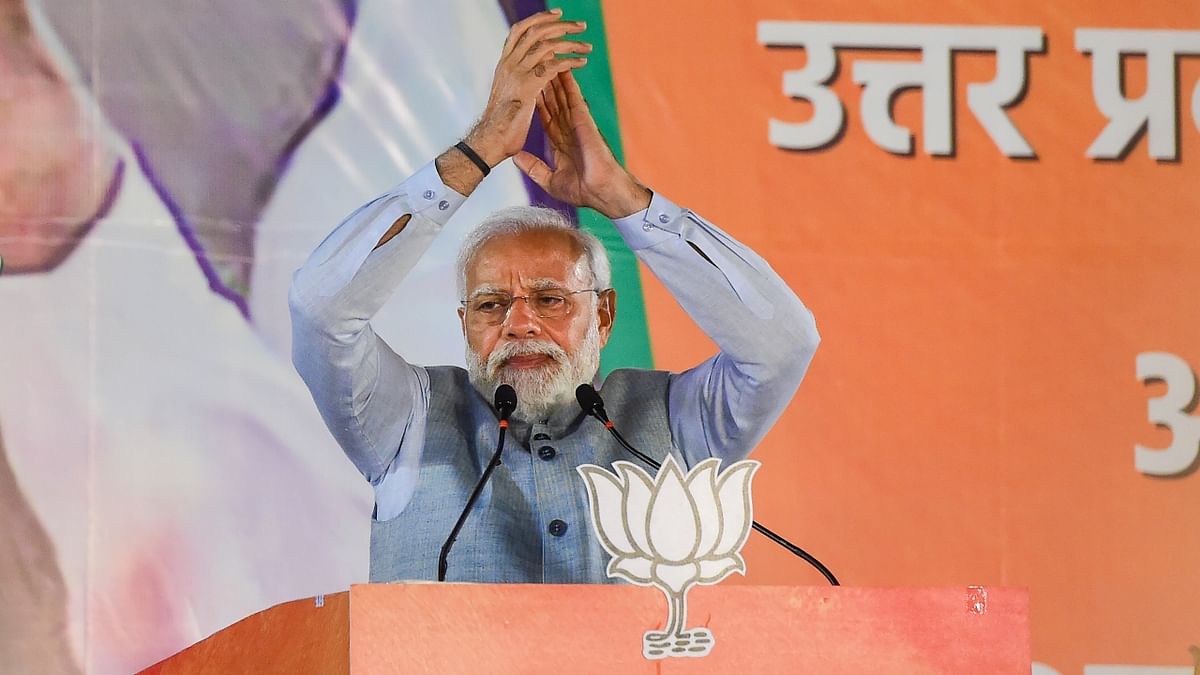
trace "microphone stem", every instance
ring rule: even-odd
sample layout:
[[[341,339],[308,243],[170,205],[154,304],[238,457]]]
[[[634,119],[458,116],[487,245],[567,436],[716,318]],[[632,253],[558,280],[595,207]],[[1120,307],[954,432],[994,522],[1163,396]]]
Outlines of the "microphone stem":
[[[829,569],[813,556],[763,525],[756,521],[752,521],[752,528],[784,548],[807,562],[819,571],[832,586],[840,586],[839,581]]]
[[[819,571],[832,586],[840,586],[839,581],[829,569],[812,555],[756,521],[752,521],[752,528],[795,555],[803,559]],[[658,472],[662,465],[635,448],[624,439],[611,422],[600,418],[605,426],[622,447],[634,455]]]
[[[446,574],[448,567],[448,555],[458,535],[480,494],[495,468],[500,465],[505,438],[508,425],[507,420],[501,420],[499,427],[498,441],[496,449],[491,459],[473,490],[464,509],[460,515],[449,536],[443,545],[439,556],[438,567],[438,582],[445,581]]]
[[[658,472],[661,468],[661,464],[630,445],[609,421],[604,424],[621,446]]]

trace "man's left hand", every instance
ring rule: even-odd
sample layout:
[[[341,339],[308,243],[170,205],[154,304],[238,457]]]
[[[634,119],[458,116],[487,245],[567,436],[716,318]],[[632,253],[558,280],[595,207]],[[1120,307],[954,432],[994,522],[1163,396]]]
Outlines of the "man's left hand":
[[[624,217],[648,207],[652,194],[618,163],[598,129],[578,85],[570,71],[555,76],[543,90],[536,106],[550,142],[552,167],[531,153],[520,151],[514,157],[514,161],[521,170],[555,199],[576,206],[590,207],[610,218]]]

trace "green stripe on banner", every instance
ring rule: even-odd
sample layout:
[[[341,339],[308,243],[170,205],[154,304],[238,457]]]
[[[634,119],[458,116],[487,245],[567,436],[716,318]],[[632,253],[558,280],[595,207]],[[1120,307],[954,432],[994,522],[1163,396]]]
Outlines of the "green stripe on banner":
[[[601,356],[601,372],[605,375],[617,368],[628,367],[650,368],[653,364],[644,300],[640,282],[638,262],[608,219],[591,209],[582,208],[577,211],[581,227],[593,233],[603,242],[611,261],[614,287],[617,293],[617,318],[612,335]],[[588,56],[588,64],[575,74],[599,129],[608,141],[617,160],[624,165],[624,160],[610,67],[601,3],[596,0],[563,0],[547,2],[548,8],[560,7],[566,19],[586,21],[588,27],[582,37],[593,45],[593,51]]]

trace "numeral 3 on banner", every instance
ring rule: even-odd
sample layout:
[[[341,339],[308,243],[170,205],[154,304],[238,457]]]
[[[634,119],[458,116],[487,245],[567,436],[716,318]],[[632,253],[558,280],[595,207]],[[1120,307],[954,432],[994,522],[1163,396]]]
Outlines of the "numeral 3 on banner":
[[[1135,468],[1141,473],[1158,476],[1169,476],[1181,474],[1189,470],[1200,453],[1200,419],[1188,413],[1195,405],[1196,377],[1188,363],[1176,355],[1162,352],[1144,352],[1136,356],[1137,377],[1144,383],[1159,380],[1165,382],[1167,389],[1163,395],[1148,401],[1148,418],[1150,422],[1168,429],[1172,435],[1171,445],[1164,449],[1155,449],[1136,444],[1134,451]]]

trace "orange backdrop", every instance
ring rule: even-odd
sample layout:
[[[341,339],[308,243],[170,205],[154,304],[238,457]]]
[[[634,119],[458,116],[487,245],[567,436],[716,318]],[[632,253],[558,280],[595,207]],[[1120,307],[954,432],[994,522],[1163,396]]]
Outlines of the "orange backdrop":
[[[1143,385],[1134,374],[1137,353],[1164,350],[1200,366],[1200,321],[1192,291],[1200,279],[1196,217],[1200,212],[1200,137],[1187,104],[1200,74],[1200,56],[1178,58],[1180,161],[1155,162],[1141,138],[1124,160],[1097,162],[1084,153],[1107,122],[1092,99],[1092,58],[1076,50],[1074,30],[1083,27],[1200,29],[1200,5],[1169,0],[1116,3],[1085,0],[985,2],[979,0],[829,3],[771,0],[714,3],[606,1],[604,7],[621,128],[629,166],[647,183],[712,220],[764,255],[815,313],[824,341],[798,396],[755,456],[766,464],[756,480],[756,516],[819,556],[850,585],[996,584],[1026,586],[1032,591],[1033,658],[1063,673],[1081,673],[1085,664],[1191,665],[1188,645],[1200,643],[1200,475],[1151,478],[1134,469],[1134,444],[1167,447],[1171,434],[1147,421],[1146,401],[1165,392],[1164,384]],[[872,143],[863,130],[851,68],[856,59],[918,59],[919,53],[839,49],[841,69],[834,85],[848,112],[843,139],[821,152],[784,151],[768,143],[768,118],[804,122],[812,107],[782,94],[782,72],[804,67],[804,49],[762,47],[755,32],[761,20],[1037,26],[1045,30],[1047,49],[1028,58],[1028,94],[1008,115],[1038,153],[1037,160],[1013,161],[999,151],[966,106],[965,85],[993,79],[996,59],[987,53],[955,54],[956,157],[931,158],[921,150],[921,92],[905,92],[896,101],[894,119],[917,132],[914,157],[893,156]],[[643,275],[656,366],[684,369],[714,349],[658,283]],[[756,537],[749,544],[749,584],[819,584],[819,574]],[[1136,99],[1145,86],[1145,58],[1126,58],[1126,95]]]

